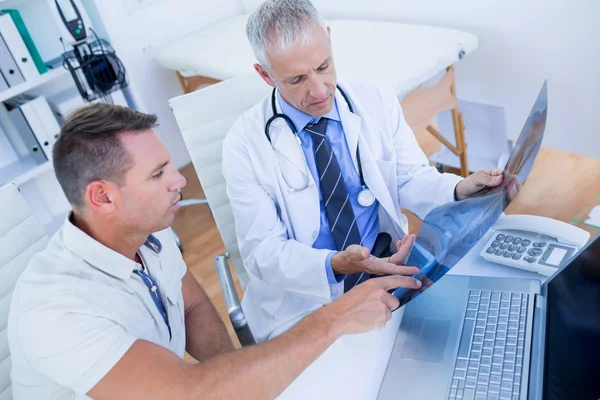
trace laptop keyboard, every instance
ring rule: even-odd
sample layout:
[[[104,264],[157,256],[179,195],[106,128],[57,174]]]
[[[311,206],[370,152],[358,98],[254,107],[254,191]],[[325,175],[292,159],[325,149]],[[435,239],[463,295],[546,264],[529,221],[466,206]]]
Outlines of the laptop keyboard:
[[[485,290],[470,290],[463,328],[449,396],[452,400],[465,399],[469,400],[498,399],[515,400],[519,399],[523,366],[524,345],[527,313],[528,294]]]

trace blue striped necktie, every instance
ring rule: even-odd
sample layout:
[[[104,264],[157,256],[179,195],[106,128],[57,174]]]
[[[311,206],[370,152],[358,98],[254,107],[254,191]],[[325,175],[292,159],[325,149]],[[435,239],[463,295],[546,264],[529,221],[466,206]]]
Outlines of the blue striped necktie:
[[[322,118],[315,124],[308,124],[304,130],[310,133],[314,142],[314,150],[317,169],[319,176],[323,199],[331,233],[338,251],[343,251],[351,244],[361,244],[361,239],[356,220],[338,161],[329,142],[326,137],[328,118]],[[345,292],[361,280],[368,278],[366,274],[360,279],[360,273],[349,275],[345,280]]]

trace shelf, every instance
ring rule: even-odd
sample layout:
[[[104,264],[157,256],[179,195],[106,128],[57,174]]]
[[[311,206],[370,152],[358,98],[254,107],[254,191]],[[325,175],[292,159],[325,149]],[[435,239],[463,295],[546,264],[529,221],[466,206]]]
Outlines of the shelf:
[[[42,164],[37,164],[30,156],[19,159],[19,160],[0,169],[0,186],[8,182],[14,183],[18,186],[52,169],[52,162],[47,161]]]
[[[56,79],[70,75],[69,70],[59,67],[39,76],[36,79],[27,81],[16,86],[10,88],[1,92],[0,93],[0,102],[2,102],[24,93],[50,82]],[[0,7],[1,9],[2,2],[0,2]]]

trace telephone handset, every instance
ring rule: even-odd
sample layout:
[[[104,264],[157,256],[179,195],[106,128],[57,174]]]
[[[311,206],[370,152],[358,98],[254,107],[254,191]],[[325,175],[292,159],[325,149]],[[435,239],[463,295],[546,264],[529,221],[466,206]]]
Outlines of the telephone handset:
[[[488,261],[538,273],[547,276],[552,275],[561,264],[575,254],[588,241],[590,234],[584,230],[564,222],[544,217],[529,215],[502,215],[491,228],[492,235],[480,253],[483,258]]]

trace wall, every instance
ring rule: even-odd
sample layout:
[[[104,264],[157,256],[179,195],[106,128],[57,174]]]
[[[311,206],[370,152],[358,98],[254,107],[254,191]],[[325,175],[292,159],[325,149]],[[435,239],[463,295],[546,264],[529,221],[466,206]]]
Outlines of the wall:
[[[171,152],[173,163],[179,168],[190,162],[189,155],[179,132],[176,122],[168,105],[168,100],[183,93],[175,72],[161,68],[152,60],[152,52],[163,45],[185,36],[194,31],[239,13],[240,6],[236,0],[220,0],[217,7],[214,2],[193,0],[147,0],[149,5],[132,7],[132,0],[83,0],[83,4],[89,11],[92,20],[95,13],[101,17],[101,21],[93,21],[99,28],[103,35],[107,37],[128,69],[131,89],[130,93],[136,106],[140,110],[157,114],[160,125],[157,131]]]
[[[596,0],[530,0],[526,2],[489,0],[419,0],[319,0],[313,1],[326,16],[351,17],[422,23],[468,30],[480,38],[480,48],[456,65],[458,96],[466,100],[503,106],[506,111],[508,136],[513,139],[517,137],[544,78],[548,78],[550,111],[544,146],[600,158],[600,135],[593,132],[600,124],[600,75],[597,71],[600,64],[600,45],[596,42],[600,35],[600,3]],[[157,48],[189,33],[238,13],[242,6],[248,11],[261,2],[254,0],[227,0],[216,3],[208,0],[152,0],[147,7],[129,15],[120,0],[95,0],[116,52],[129,67],[137,105],[158,115],[161,123],[159,133],[171,151],[176,165],[181,166],[190,161],[167,103],[168,99],[182,93],[178,81],[172,71],[162,69],[153,62],[150,53]],[[88,7],[92,0],[83,0]]]
[[[312,0],[326,17],[334,16],[421,23],[467,30],[479,36],[480,48],[457,65],[457,92],[461,99],[503,106],[506,111],[508,136],[514,140],[519,133],[544,79],[548,78],[549,102],[549,114],[544,146],[600,158],[600,45],[600,0],[531,0],[527,1],[507,0],[418,0]],[[258,2],[254,0],[243,0],[245,11],[251,10]]]

